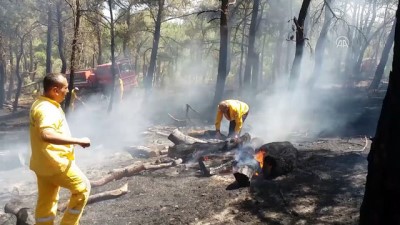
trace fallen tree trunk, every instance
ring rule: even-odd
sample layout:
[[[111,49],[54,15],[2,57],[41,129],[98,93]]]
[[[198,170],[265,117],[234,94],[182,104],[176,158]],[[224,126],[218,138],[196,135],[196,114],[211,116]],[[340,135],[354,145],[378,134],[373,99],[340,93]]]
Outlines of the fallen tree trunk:
[[[169,148],[168,156],[173,158],[175,157],[184,159],[184,161],[193,158],[197,160],[202,156],[220,152],[225,152],[231,150],[240,146],[241,144],[249,142],[251,138],[249,134],[247,133],[242,136],[236,140],[232,139],[227,140],[214,143],[200,143],[196,142],[191,144],[182,143],[184,144],[177,144]]]
[[[13,200],[6,204],[4,209],[5,213],[9,213],[15,215],[17,219],[16,225],[33,225],[36,223],[35,222],[32,210],[29,208],[23,207],[23,203],[19,200]]]
[[[175,129],[168,137],[168,139],[174,143],[175,145],[182,144],[186,144],[203,143],[207,143],[207,142],[201,139],[196,138],[189,136],[188,136],[184,134],[180,131],[177,129]]]
[[[155,165],[148,164],[134,165],[128,166],[124,168],[113,171],[112,173],[98,180],[90,182],[92,187],[96,187],[104,185],[112,181],[121,179],[124,177],[129,177],[139,173],[140,172],[146,170],[155,170],[159,169],[166,168],[180,164],[183,161],[178,159],[172,162]]]
[[[125,147],[124,150],[134,157],[141,158],[147,158],[156,157],[162,155],[164,155],[168,153],[168,150],[164,149],[160,150],[156,149],[153,149],[149,147],[143,146],[128,146],[130,147]]]
[[[92,195],[90,195],[88,200],[87,204],[91,204],[97,202],[106,200],[113,199],[117,198],[128,193],[128,183],[126,183],[120,188],[114,190],[108,191],[103,192]],[[68,200],[67,202],[60,204],[58,208],[58,211],[64,212],[67,207],[68,207],[69,201]]]
[[[211,139],[215,139],[216,133],[216,131],[214,130],[195,130],[188,132],[188,136],[194,137],[194,138]],[[227,139],[227,136],[221,134],[221,139],[223,140]]]

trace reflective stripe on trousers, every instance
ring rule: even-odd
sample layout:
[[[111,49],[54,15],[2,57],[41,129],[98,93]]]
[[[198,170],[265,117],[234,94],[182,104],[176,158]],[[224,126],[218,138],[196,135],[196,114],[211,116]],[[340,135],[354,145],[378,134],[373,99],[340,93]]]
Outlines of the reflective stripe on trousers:
[[[52,221],[56,218],[54,216],[50,216],[48,217],[36,218],[36,223],[43,223]]]

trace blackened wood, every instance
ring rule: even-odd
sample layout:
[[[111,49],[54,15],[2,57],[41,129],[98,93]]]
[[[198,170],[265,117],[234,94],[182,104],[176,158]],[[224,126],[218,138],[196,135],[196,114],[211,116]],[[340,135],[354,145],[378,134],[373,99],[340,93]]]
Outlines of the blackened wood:
[[[4,210],[5,213],[9,213],[15,215],[17,218],[17,225],[34,225],[35,223],[34,217],[33,215],[33,211],[28,208],[24,207],[22,202],[19,200],[17,200],[13,199],[5,205]]]
[[[259,150],[264,150],[266,153],[264,160],[267,160],[267,165],[264,163],[263,175],[264,173],[265,178],[274,178],[286,174],[290,172],[295,168],[297,164],[298,154],[298,150],[289,142],[272,142],[261,146]],[[272,166],[271,171],[266,172],[267,166]]]
[[[198,142],[191,144],[178,144],[169,148],[168,156],[173,158],[176,157],[184,159],[184,160],[193,159],[197,160],[200,156],[208,155],[214,153],[219,153],[228,151],[238,147],[244,143],[250,142],[251,136],[247,133],[242,136],[236,140],[232,139],[227,139],[229,140],[213,143],[198,143]]]

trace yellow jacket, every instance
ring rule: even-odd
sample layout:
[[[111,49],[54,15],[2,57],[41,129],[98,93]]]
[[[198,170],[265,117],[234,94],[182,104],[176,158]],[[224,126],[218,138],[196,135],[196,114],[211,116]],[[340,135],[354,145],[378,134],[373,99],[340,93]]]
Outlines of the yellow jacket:
[[[66,121],[65,116],[60,104],[44,96],[40,96],[33,104],[30,111],[30,132],[31,150],[32,152],[30,162],[30,169],[34,171],[36,174],[44,176],[51,176],[65,171],[74,160],[74,150],[73,145],[59,145],[53,144],[43,141],[40,133],[45,129],[50,128],[61,134],[71,136],[70,130]]]
[[[243,122],[242,118],[244,114],[246,114],[249,110],[249,106],[245,103],[238,100],[224,100],[226,101],[222,101],[227,104],[229,110],[225,115],[218,107],[216,116],[215,123],[216,130],[220,130],[221,123],[223,115],[224,115],[227,120],[231,121],[235,121],[236,124],[235,129],[235,133],[239,133],[242,128]]]

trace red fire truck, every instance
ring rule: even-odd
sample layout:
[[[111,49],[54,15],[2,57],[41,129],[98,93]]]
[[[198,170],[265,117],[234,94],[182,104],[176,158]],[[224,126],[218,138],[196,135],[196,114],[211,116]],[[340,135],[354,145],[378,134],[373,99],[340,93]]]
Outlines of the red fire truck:
[[[80,70],[74,73],[74,86],[88,91],[95,92],[102,91],[108,92],[111,86],[112,82],[111,62],[105,64],[97,65],[94,69],[90,69]],[[138,86],[137,76],[134,71],[129,61],[130,60],[121,60],[116,62],[116,79],[121,78],[124,86],[124,90],[130,90],[133,88]],[[67,78],[69,81],[69,74],[67,74]]]

